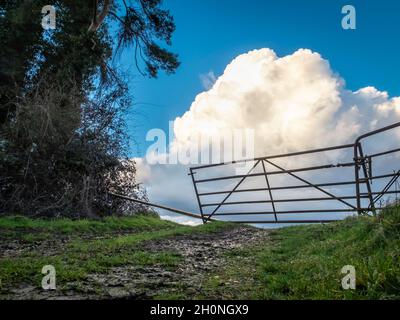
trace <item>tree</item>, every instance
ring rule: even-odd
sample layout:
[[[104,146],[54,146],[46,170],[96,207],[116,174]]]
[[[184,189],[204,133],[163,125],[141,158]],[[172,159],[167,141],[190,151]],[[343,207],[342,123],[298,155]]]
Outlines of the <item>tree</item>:
[[[159,69],[163,70],[169,73],[174,72],[179,65],[177,55],[170,52],[157,44],[156,40],[165,41],[169,46],[171,43],[171,37],[175,29],[175,25],[169,12],[160,8],[161,0],[138,0],[133,2],[126,0],[122,0],[122,4],[119,6],[112,0],[102,0],[104,1],[93,0],[92,11],[92,19],[88,30],[91,32],[97,31],[104,21],[107,15],[119,23],[118,44],[117,49],[131,46],[135,48],[134,53],[134,57],[136,64],[139,70],[138,59],[139,55],[146,65],[148,74],[152,77],[156,77]]]
[[[8,114],[13,111],[13,107],[10,101],[14,100],[14,97],[20,95],[24,87],[28,86],[27,74],[34,69],[35,61],[35,56],[37,56],[43,43],[42,34],[43,30],[40,24],[35,18],[41,7],[41,0],[34,3],[20,0],[16,1],[7,0],[0,3],[0,107],[0,125],[4,123]]]
[[[138,66],[143,62],[146,66],[148,76],[156,77],[159,70],[173,72],[179,65],[176,55],[160,47],[156,42],[164,41],[169,45],[175,26],[169,12],[160,8],[161,2],[156,0],[142,1],[124,1],[120,4],[113,1],[58,0],[53,3],[57,9],[57,29],[45,31],[40,26],[41,8],[47,1],[32,1],[14,0],[0,2],[0,44],[4,49],[0,54],[0,213],[56,216],[60,215],[97,217],[102,215],[126,213],[136,208],[122,200],[110,199],[106,192],[113,191],[144,198],[144,192],[135,181],[135,165],[127,156],[127,141],[124,118],[124,113],[132,103],[125,81],[111,62],[116,53],[129,48],[134,48],[132,55]],[[111,37],[116,25],[117,37]]]

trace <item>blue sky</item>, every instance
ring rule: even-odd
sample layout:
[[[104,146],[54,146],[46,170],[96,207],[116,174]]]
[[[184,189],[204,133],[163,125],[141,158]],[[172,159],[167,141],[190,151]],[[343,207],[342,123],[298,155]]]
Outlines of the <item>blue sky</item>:
[[[308,48],[318,52],[330,62],[333,70],[346,80],[346,88],[354,90],[367,86],[374,86],[380,90],[388,91],[391,96],[400,96],[399,58],[400,46],[399,40],[400,28],[400,1],[391,0],[337,1],[305,0],[301,1],[287,0],[274,1],[206,0],[164,0],[164,7],[169,9],[175,20],[176,28],[171,49],[178,54],[182,63],[176,74],[168,76],[161,73],[158,79],[147,79],[138,74],[133,65],[133,59],[128,49],[122,56],[122,64],[134,75],[130,82],[130,89],[135,101],[135,115],[129,118],[129,132],[139,145],[132,148],[132,156],[143,156],[148,145],[145,140],[146,131],[155,128],[168,129],[168,121],[173,120],[187,111],[197,94],[205,90],[199,77],[212,70],[218,77],[227,65],[235,57],[250,50],[266,47],[273,49],[279,56],[290,54],[300,48]],[[357,11],[357,30],[342,30],[341,25],[342,14],[340,9],[346,4],[353,4]]]

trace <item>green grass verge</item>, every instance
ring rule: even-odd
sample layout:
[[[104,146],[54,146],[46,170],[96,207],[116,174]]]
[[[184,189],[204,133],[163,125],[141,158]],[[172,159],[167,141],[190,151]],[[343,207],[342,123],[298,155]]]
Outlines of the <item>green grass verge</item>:
[[[100,233],[107,232],[130,231],[134,230],[138,231],[143,230],[167,228],[172,228],[176,226],[174,223],[160,219],[153,216],[140,215],[132,217],[109,217],[99,220],[82,219],[76,220],[64,218],[60,219],[33,219],[22,216],[0,217],[0,231],[13,231],[18,232],[22,235],[24,232],[51,233],[60,233],[69,235],[72,233]]]
[[[272,231],[270,241],[260,246],[248,249],[231,251],[227,253],[227,267],[222,271],[213,275],[205,282],[205,296],[218,298],[277,299],[400,299],[400,207],[386,209],[378,217],[368,217],[350,218],[340,222],[323,225],[315,225],[288,227]],[[341,273],[342,266],[353,265],[356,271],[356,290],[344,290],[341,284],[342,278],[346,275]]]

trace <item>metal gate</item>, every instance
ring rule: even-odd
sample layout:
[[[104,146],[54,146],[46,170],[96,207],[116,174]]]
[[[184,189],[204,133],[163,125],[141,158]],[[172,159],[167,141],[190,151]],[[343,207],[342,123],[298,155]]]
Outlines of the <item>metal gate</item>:
[[[385,134],[392,138],[399,133],[393,131],[400,128],[400,122],[378,130],[372,131],[357,138],[354,143],[330,147],[223,163],[192,167],[190,171],[203,223],[209,222],[211,218],[221,217],[225,220],[242,223],[317,223],[335,221],[351,214],[375,214],[390,203],[397,201],[400,167],[398,159],[400,148],[389,148],[385,150],[376,150],[367,156],[364,145],[369,138],[381,139],[374,142],[374,149],[378,148]],[[245,174],[222,174],[232,171],[232,167],[245,163],[252,163],[250,170]],[[278,162],[292,163],[300,157],[300,163],[309,161],[313,164],[290,168]],[[343,160],[337,163],[314,163],[318,159],[327,160],[336,155]],[[330,202],[322,208],[303,208],[304,203],[322,204]],[[242,207],[251,204],[251,209],[232,210],[224,211],[228,208]],[[253,207],[260,207],[268,204],[269,210],[254,210]],[[286,192],[300,194],[293,197],[281,197]],[[250,179],[259,179],[247,188],[245,185]],[[315,181],[315,177],[322,178],[327,177],[329,181]],[[297,182],[280,185],[287,180],[292,180]],[[310,196],[310,190],[319,193],[315,196]],[[400,135],[394,140],[399,146]],[[313,178],[307,177],[311,172],[315,172]],[[291,179],[281,178],[274,182],[274,177],[283,177]],[[261,195],[261,199],[255,198],[256,194]],[[386,162],[382,164],[380,160],[386,158]],[[242,219],[251,215],[251,219]],[[304,160],[309,155],[312,159]],[[317,216],[310,219],[310,215]],[[396,198],[387,198],[391,195]],[[239,198],[234,201],[233,197]],[[375,167],[380,170],[375,171]]]

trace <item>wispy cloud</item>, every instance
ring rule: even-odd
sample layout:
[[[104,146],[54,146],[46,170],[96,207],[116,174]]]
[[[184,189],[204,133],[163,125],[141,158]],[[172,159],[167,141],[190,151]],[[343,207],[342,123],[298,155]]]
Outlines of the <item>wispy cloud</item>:
[[[203,74],[200,75],[200,80],[204,89],[207,90],[211,89],[215,83],[217,79],[213,71],[212,70],[207,73]]]

